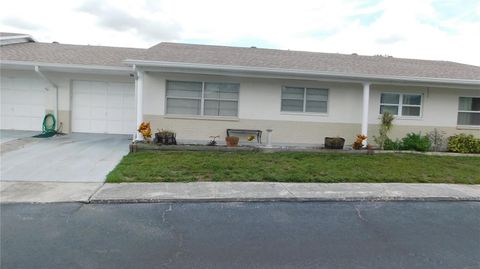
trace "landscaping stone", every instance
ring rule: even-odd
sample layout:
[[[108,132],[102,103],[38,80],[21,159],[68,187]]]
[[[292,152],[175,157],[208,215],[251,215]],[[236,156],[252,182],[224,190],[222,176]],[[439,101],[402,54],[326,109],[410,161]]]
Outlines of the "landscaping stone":
[[[144,143],[138,143],[133,146],[133,152],[144,151],[212,151],[225,152],[256,151],[261,150],[257,147],[238,146],[238,147],[217,146],[195,145],[160,145]],[[131,151],[132,153],[132,146]]]
[[[158,145],[151,143],[138,143],[130,145],[130,152],[147,151],[207,151],[230,152],[243,152],[241,151],[270,153],[277,152],[307,152],[330,153],[361,154],[372,154],[367,149],[355,150],[346,146],[344,149],[329,149],[321,147],[282,146],[276,146],[268,147],[264,145],[248,146],[229,147],[222,145],[212,146],[188,144],[168,145]],[[401,150],[373,150],[373,154],[416,154],[422,155],[443,156],[474,157],[480,157],[480,154],[469,154],[449,152],[424,152]]]

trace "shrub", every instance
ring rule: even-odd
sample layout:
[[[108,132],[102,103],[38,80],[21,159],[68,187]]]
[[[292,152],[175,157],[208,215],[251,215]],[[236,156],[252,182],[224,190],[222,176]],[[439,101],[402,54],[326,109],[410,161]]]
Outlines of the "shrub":
[[[423,136],[419,133],[420,134],[412,133],[408,133],[403,139],[402,137],[401,145],[401,149],[404,150],[411,150],[420,151],[424,152],[429,150],[431,147],[431,143],[428,137],[427,136]]]
[[[476,138],[472,135],[462,134],[457,134],[459,135],[452,136],[448,138],[448,150],[453,152],[464,153],[480,153],[480,139]]]
[[[394,141],[388,138],[384,141],[384,149],[387,150],[400,150],[401,148],[401,141],[400,141],[397,139]]]

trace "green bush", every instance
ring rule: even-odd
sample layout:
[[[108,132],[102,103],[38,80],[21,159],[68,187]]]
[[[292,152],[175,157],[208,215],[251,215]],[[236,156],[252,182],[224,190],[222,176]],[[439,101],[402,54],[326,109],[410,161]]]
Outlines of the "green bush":
[[[403,139],[402,137],[401,145],[401,149],[404,150],[412,150],[424,152],[429,150],[431,147],[431,143],[430,139],[426,136],[422,136],[419,132],[419,134],[413,133],[408,133]]]
[[[420,151],[424,152],[429,150],[432,144],[430,140],[427,136],[423,136],[420,134],[410,133],[400,140],[396,139],[395,141],[388,139],[385,140],[384,149],[387,150],[407,150]]]
[[[448,150],[453,152],[464,153],[480,153],[480,139],[476,138],[472,135],[462,134],[457,134],[459,135],[452,136],[448,138]]]
[[[397,139],[394,141],[388,138],[384,141],[384,150],[400,150],[401,148],[401,141],[400,141]]]

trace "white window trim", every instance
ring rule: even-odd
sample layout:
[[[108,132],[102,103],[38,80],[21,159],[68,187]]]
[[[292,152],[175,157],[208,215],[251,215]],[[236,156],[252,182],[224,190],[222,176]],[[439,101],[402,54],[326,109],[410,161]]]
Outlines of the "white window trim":
[[[177,114],[168,114],[164,116],[164,118],[169,119],[176,119],[195,120],[203,120],[222,121],[237,121],[241,120],[237,117],[217,116],[205,116],[195,115]]]
[[[323,113],[305,112],[293,112],[281,111],[280,114],[281,115],[301,116],[310,116],[327,117],[328,115],[328,113]],[[328,108],[327,109],[328,111]]]
[[[458,125],[458,113],[479,113],[480,115],[480,111],[458,110],[460,109],[457,108],[457,125],[457,129],[480,129],[480,125]],[[480,96],[458,96],[458,105],[457,107],[460,105],[460,98],[476,98],[480,99]]]
[[[410,120],[408,119],[416,120],[421,119],[423,118],[423,114],[424,94],[422,93],[413,93],[391,92],[381,92],[380,95],[379,116],[380,117],[381,117],[380,110],[382,105],[385,106],[397,106],[398,108],[398,115],[394,115],[396,119],[403,119]],[[394,104],[382,103],[381,100],[381,95],[384,94],[398,94],[399,96],[399,102],[398,104]],[[417,105],[403,104],[403,99],[404,95],[419,95],[421,96],[421,100],[420,105]],[[418,107],[420,108],[420,112],[419,116],[413,116],[403,115],[402,112],[402,108],[405,107]]]
[[[216,118],[228,120],[237,119],[239,118],[240,89],[240,83],[232,82],[223,82],[201,81],[173,80],[167,79],[165,82],[165,100],[164,115],[173,117],[178,118],[185,118],[208,119],[212,119]],[[205,87],[206,83],[217,83],[236,84],[239,86],[238,95],[238,99],[227,99],[205,98]],[[183,82],[202,83],[202,89],[201,96],[196,98],[192,97],[184,97],[168,96],[168,82]],[[237,116],[226,116],[204,115],[204,104],[206,100],[215,101],[232,101],[237,102]],[[200,114],[196,115],[186,114],[172,114],[168,113],[168,98],[173,99],[200,100]]]
[[[280,105],[280,114],[283,115],[294,115],[309,116],[307,115],[314,116],[327,116],[329,112],[329,110],[330,98],[329,100],[330,91],[328,88],[308,87],[292,86],[288,86],[284,85],[286,86],[282,86]],[[282,100],[284,100],[283,95],[283,90],[286,88],[303,88],[303,111],[283,111],[282,108]],[[327,105],[326,104],[327,111],[325,112],[306,112],[306,104],[307,100],[306,95],[307,89],[313,89],[326,90],[327,92],[327,101],[326,99]],[[285,100],[299,100],[301,99],[297,99],[285,98]]]

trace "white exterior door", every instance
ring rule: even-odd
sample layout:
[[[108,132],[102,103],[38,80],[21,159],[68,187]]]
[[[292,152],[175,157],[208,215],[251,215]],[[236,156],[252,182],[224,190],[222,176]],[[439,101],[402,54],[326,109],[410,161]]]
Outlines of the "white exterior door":
[[[134,83],[128,83],[100,82],[94,81],[73,81],[72,110],[72,132],[100,133],[121,134],[132,134],[136,131],[135,108],[135,98]]]
[[[45,116],[46,102],[46,96],[47,96],[44,83],[40,80],[32,77],[19,77],[1,76],[0,79],[1,83],[0,92],[1,106],[0,129],[25,130],[31,130],[38,131],[42,129],[43,116]]]

